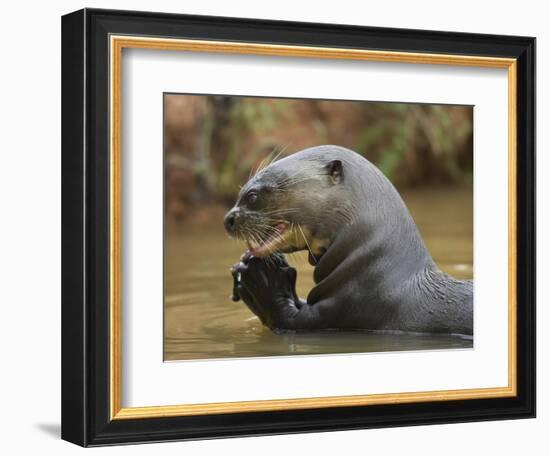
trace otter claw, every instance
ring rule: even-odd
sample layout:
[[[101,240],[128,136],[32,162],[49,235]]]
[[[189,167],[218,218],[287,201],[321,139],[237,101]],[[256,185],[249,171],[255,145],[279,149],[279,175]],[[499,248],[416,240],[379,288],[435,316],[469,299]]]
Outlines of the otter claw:
[[[237,302],[241,299],[238,291],[241,285],[241,272],[248,267],[243,261],[241,261],[234,265],[229,269],[233,277],[233,288],[231,297],[232,301]]]
[[[239,260],[245,264],[247,264],[250,259],[253,256],[252,253],[248,250],[242,254]]]
[[[231,298],[233,302],[238,302],[240,299],[239,292],[238,294],[238,289],[240,285],[240,273],[233,275],[233,287],[232,294]]]
[[[235,277],[238,274],[245,268],[246,268],[246,265],[242,262],[241,262],[234,264],[230,269],[230,271],[231,275]]]

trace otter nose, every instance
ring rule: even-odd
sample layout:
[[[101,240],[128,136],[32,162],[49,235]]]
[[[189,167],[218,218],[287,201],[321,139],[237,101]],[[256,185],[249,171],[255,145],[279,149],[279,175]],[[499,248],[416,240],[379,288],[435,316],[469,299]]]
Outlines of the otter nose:
[[[241,211],[237,208],[232,208],[226,215],[224,219],[225,230],[226,229],[228,233],[233,233],[237,230],[239,220],[241,216]]]

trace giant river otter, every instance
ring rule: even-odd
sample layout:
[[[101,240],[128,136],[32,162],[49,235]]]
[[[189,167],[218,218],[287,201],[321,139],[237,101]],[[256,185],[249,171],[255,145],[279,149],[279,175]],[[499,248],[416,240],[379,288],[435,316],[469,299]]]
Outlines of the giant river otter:
[[[266,326],[277,331],[324,330],[381,330],[432,333],[450,333],[471,335],[473,331],[473,282],[457,280],[439,270],[425,246],[410,214],[394,186],[374,165],[358,154],[342,147],[328,145],[306,149],[270,164],[258,172],[241,189],[236,204],[225,216],[225,227],[230,235],[245,240],[250,248],[232,269],[235,284],[234,300],[241,298]],[[315,266],[314,277],[315,285],[304,301],[295,292],[296,270],[288,265],[283,254],[308,249],[310,263]]]

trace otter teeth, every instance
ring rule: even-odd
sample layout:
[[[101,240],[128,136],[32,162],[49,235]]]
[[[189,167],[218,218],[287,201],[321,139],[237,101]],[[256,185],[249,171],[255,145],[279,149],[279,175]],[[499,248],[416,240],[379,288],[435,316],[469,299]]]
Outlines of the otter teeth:
[[[287,226],[285,223],[279,223],[273,227],[275,229],[275,233],[269,235],[266,239],[259,243],[251,240],[248,241],[250,251],[254,256],[258,257],[267,256],[270,252],[270,248],[279,240],[279,236],[286,230]]]

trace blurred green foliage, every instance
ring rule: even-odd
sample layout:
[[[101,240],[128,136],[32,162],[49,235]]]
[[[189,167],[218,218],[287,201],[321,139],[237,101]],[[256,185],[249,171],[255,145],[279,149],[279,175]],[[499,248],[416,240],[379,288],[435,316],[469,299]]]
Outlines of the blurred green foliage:
[[[453,107],[437,105],[416,105],[408,104],[389,103],[377,105],[377,121],[363,129],[354,150],[362,151],[364,155],[368,155],[366,151],[373,150],[383,150],[376,164],[389,179],[396,179],[396,174],[407,153],[415,150],[419,156],[424,150],[435,163],[442,163],[443,167],[439,171],[443,180],[454,182],[471,182],[472,172],[471,162],[464,166],[461,152],[466,145],[471,145],[472,127],[472,121],[468,121],[453,119],[451,112]]]
[[[374,163],[398,186],[422,186],[436,184],[472,184],[472,157],[473,107],[460,106],[370,102],[357,102],[239,97],[179,95],[165,95],[166,208],[177,218],[198,205],[206,202],[228,204],[232,203],[239,189],[262,160],[273,153],[289,154],[307,147],[322,144],[336,144],[353,149]]]

